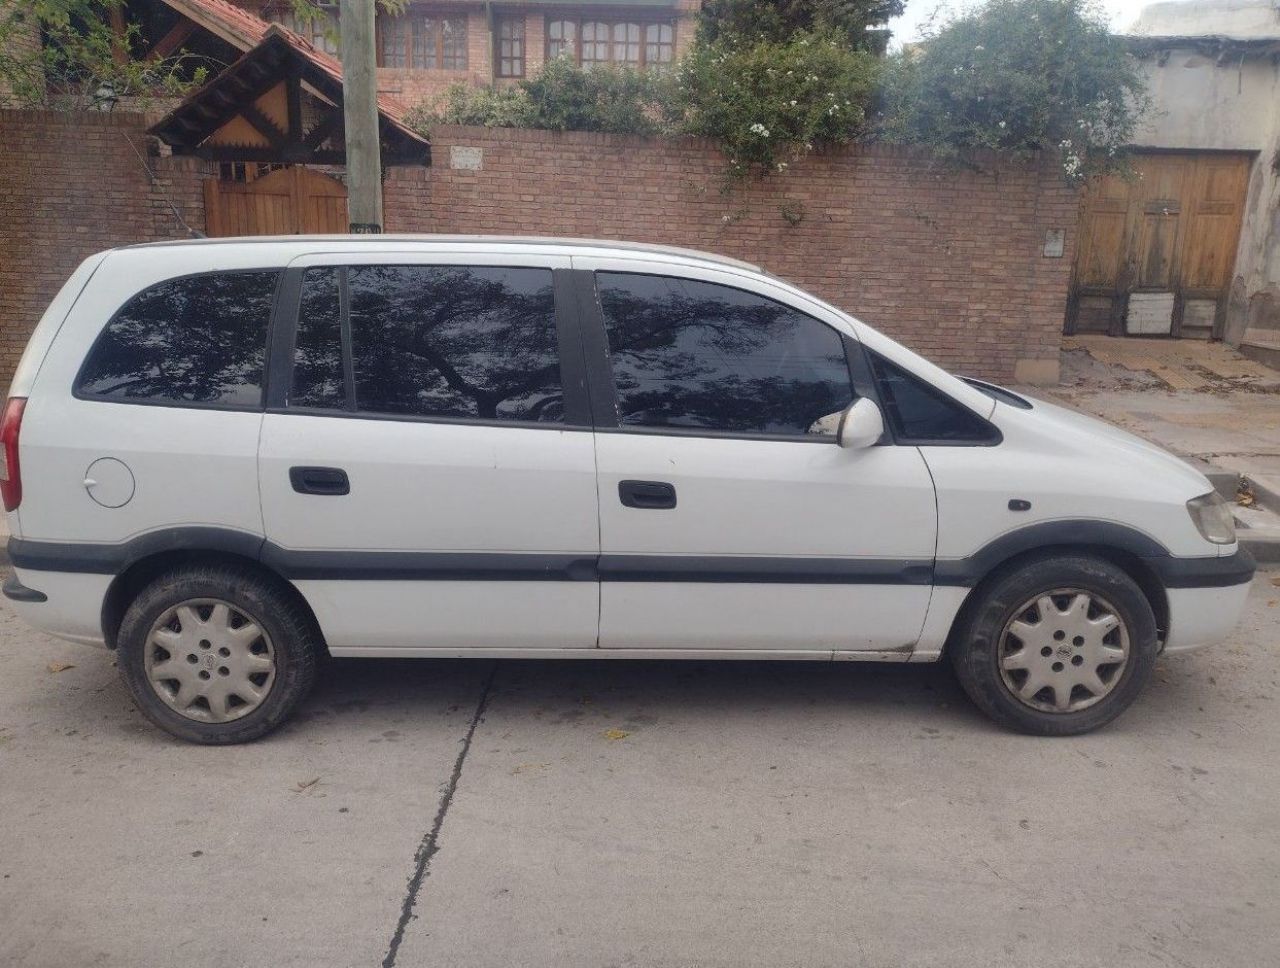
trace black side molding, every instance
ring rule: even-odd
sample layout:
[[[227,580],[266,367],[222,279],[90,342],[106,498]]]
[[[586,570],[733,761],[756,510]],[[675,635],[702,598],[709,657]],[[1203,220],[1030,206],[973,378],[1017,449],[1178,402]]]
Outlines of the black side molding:
[[[1223,557],[1193,558],[1168,557],[1147,559],[1147,563],[1158,576],[1165,587],[1174,589],[1228,587],[1247,583],[1253,579],[1256,569],[1256,561],[1248,550],[1240,548],[1235,554]]]
[[[1234,555],[1223,557],[1180,557],[1172,555],[1162,544],[1135,529],[1112,522],[1083,520],[1041,522],[1003,535],[974,554],[960,559],[939,559],[935,565],[934,583],[940,585],[973,587],[1002,562],[1025,552],[1060,546],[1092,546],[1098,548],[1125,551],[1142,560],[1167,589],[1227,587],[1252,581],[1256,566],[1252,555],[1242,547]]]
[[[596,581],[596,556],[556,554],[490,552],[313,551],[291,550],[266,543],[260,561],[286,578],[300,580],[535,581]]]
[[[167,551],[219,551],[259,560],[265,539],[261,536],[217,527],[180,527],[149,532],[123,543],[77,543],[40,541],[10,537],[8,547],[10,561],[16,567],[30,570],[100,574],[118,574],[137,561],[155,554]]]
[[[46,542],[10,537],[8,546],[11,563],[20,569],[117,575],[139,560],[165,551],[211,551],[228,553],[259,561],[290,579],[354,580],[563,581],[924,585],[974,586],[997,565],[1022,552],[1066,546],[1121,550],[1140,558],[1167,588],[1230,587],[1253,579],[1255,559],[1244,548],[1226,557],[1175,557],[1149,536],[1114,522],[1075,521],[1041,522],[1009,533],[963,559],[843,558],[773,556],[592,554],[477,552],[307,551],[280,548],[259,535],[213,527],[174,528],[151,532],[119,544]],[[45,601],[44,595],[10,579],[2,589],[9,598],[20,601]]]
[[[1083,520],[1063,520],[1033,524],[1002,535],[973,554],[960,559],[938,559],[935,566],[935,584],[968,587],[975,585],[1002,562],[1022,553],[1055,546],[1072,546],[1091,545],[1125,551],[1141,558],[1169,557],[1169,551],[1165,547],[1148,536],[1132,528],[1110,522]]]
[[[47,594],[23,585],[16,575],[12,575],[5,580],[1,589],[6,598],[15,601],[27,603],[42,603],[47,602]]]
[[[600,580],[607,582],[689,582],[714,583],[828,584],[930,585],[933,573],[930,559],[852,558],[823,558],[756,556],[702,556],[605,554],[600,557],[599,570]]]

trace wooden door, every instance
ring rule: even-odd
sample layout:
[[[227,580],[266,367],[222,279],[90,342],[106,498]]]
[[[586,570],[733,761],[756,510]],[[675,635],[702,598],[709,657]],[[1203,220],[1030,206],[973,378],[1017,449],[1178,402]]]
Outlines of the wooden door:
[[[213,237],[315,233],[343,233],[348,232],[347,189],[340,181],[300,165],[293,165],[247,181],[231,181],[213,178],[205,180],[206,223],[208,236]]]
[[[1066,332],[1106,332],[1116,335],[1221,336],[1252,157],[1239,153],[1153,152],[1134,156],[1134,177],[1105,176],[1097,179],[1087,188],[1082,203],[1079,239],[1068,308]]]

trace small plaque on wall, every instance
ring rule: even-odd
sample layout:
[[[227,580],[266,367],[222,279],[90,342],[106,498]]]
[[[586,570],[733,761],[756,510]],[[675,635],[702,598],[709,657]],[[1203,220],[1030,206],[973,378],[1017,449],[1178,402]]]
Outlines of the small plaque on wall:
[[[452,169],[477,171],[483,169],[483,149],[479,147],[459,146],[450,146],[450,165]]]
[[[1045,240],[1043,250],[1043,256],[1047,258],[1063,258],[1065,247],[1065,229],[1048,229],[1045,234]]]

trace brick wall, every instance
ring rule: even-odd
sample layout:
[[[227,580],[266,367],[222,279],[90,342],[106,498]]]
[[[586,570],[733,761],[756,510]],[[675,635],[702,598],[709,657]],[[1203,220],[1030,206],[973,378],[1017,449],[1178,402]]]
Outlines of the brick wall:
[[[835,303],[947,367],[999,380],[1053,381],[1074,242],[1076,198],[1049,163],[1023,165],[995,157],[978,158],[981,170],[957,171],[918,153],[872,146],[801,158],[787,173],[722,194],[723,159],[707,141],[444,127],[434,132],[432,168],[392,168],[385,187],[387,231],[533,234],[628,239],[690,246],[747,259]],[[8,162],[0,168],[0,380],[7,380],[35,321],[80,259],[110,246],[185,236],[166,201],[166,195],[191,227],[203,230],[202,164],[189,158],[150,157],[143,116],[0,111],[0,137]],[[483,148],[481,171],[450,168],[450,147],[457,145]],[[1045,233],[1053,228],[1067,231],[1064,257],[1044,258]],[[157,175],[150,181],[130,139]]]
[[[184,219],[196,230],[204,229],[202,171],[194,159],[149,158],[144,116],[133,114],[67,114],[0,109],[0,144],[4,145],[5,163],[0,166],[0,381],[7,383],[30,333],[49,302],[79,262],[92,253],[121,244],[186,237],[164,198],[169,197]],[[157,174],[153,184],[134,147]]]
[[[1077,198],[1050,163],[1020,164],[994,156],[976,158],[981,170],[954,170],[916,152],[882,147],[854,148],[802,158],[786,173],[723,195],[721,187],[722,158],[711,144],[696,139],[660,140],[607,135],[442,127],[433,132],[434,168],[391,170],[385,190],[386,231],[531,234],[610,238],[684,245],[748,259],[838,305],[945,366],[968,374],[1006,381],[1056,382],[1061,329],[1074,243]],[[478,172],[450,168],[450,146],[482,147],[483,167]],[[1043,256],[1046,231],[1066,231],[1065,255],[1054,259]]]

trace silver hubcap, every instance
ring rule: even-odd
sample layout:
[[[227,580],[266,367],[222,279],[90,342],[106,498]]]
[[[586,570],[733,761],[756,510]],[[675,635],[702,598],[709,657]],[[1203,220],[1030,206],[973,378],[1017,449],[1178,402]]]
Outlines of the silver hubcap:
[[[1047,712],[1072,712],[1092,706],[1110,693],[1119,682],[1129,658],[1130,647],[1127,629],[1113,606],[1100,596],[1077,589],[1068,588],[1051,591],[1028,601],[1016,609],[1001,634],[998,653],[1001,678],[1012,695],[1028,707]]]
[[[190,720],[223,723],[240,718],[255,710],[265,699],[273,686],[276,668],[273,646],[259,623],[232,604],[218,599],[192,599],[170,608],[158,618],[147,638],[144,669],[153,689],[165,704]]]

